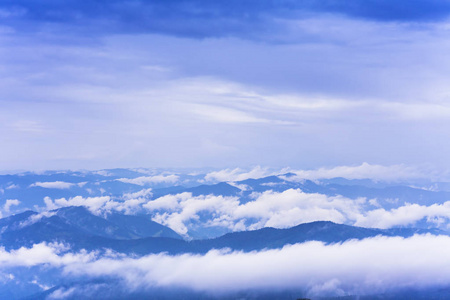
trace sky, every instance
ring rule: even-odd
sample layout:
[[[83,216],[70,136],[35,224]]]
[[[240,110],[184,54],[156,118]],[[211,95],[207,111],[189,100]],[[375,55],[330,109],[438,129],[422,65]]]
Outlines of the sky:
[[[369,163],[379,165],[426,165],[448,169],[450,114],[450,1],[329,0],[317,1],[270,0],[212,1],[200,0],[104,1],[1,0],[0,9],[0,170],[69,169],[96,169],[122,167],[244,167],[258,165],[276,167],[315,168]]]

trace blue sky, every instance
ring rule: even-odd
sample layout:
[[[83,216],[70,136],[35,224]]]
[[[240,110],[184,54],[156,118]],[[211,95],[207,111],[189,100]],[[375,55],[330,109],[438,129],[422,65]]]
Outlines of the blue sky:
[[[276,167],[286,166],[308,168],[343,165],[382,164],[428,165],[448,169],[450,111],[449,94],[450,70],[450,1],[249,1],[203,1],[199,0],[143,1],[49,1],[14,0],[0,2],[0,133],[2,140],[0,151],[0,169],[90,169],[122,167],[225,167],[261,165]]]

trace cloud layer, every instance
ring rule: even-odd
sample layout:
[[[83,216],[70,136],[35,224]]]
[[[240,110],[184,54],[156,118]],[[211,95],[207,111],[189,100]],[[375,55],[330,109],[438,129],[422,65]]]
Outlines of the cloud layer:
[[[264,227],[285,228],[292,227],[302,223],[317,221],[331,221],[337,223],[366,227],[387,229],[395,227],[410,226],[414,227],[421,222],[425,222],[430,226],[440,228],[445,230],[449,228],[450,214],[450,202],[442,198],[442,202],[426,205],[404,202],[393,203],[390,199],[363,198],[350,198],[339,195],[332,196],[318,193],[307,193],[298,188],[288,188],[282,191],[269,190],[262,192],[252,192],[248,186],[232,183],[243,191],[237,196],[227,196],[210,194],[198,195],[188,192],[170,194],[152,199],[153,194],[150,188],[131,193],[125,193],[121,197],[111,196],[87,197],[78,196],[67,198],[44,198],[45,209],[50,210],[70,206],[86,206],[93,214],[102,215],[115,211],[127,214],[146,213],[151,215],[152,220],[169,227],[178,233],[189,238],[197,228],[220,229],[218,234],[229,231],[238,231],[259,229]],[[8,213],[9,207],[21,203],[17,200],[8,200],[4,206],[4,212]],[[247,176],[245,172],[243,175],[233,174],[235,176]]]
[[[304,291],[311,296],[321,296],[326,295],[341,296],[355,294],[374,294],[409,289],[420,289],[450,286],[450,255],[447,250],[450,246],[450,238],[446,236],[421,235],[409,238],[389,237],[376,237],[358,241],[354,240],[339,244],[325,245],[319,242],[311,242],[286,246],[280,249],[246,253],[223,250],[213,250],[204,255],[186,255],[172,256],[164,254],[151,255],[136,258],[110,253],[104,256],[94,253],[71,253],[61,245],[38,244],[29,249],[23,248],[9,252],[1,249],[0,264],[3,268],[12,268],[18,266],[42,266],[62,268],[64,276],[68,278],[80,276],[87,278],[101,278],[105,276],[120,278],[129,290],[143,290],[153,287],[182,287],[198,291],[207,291],[215,293],[230,293],[242,290],[265,290],[296,289]]]
[[[317,193],[306,193],[299,189],[288,189],[282,192],[275,192],[271,190],[261,193],[252,193],[249,201],[243,202],[239,197],[229,197],[210,195],[193,196],[191,192],[164,196],[147,202],[141,206],[153,215],[153,220],[169,227],[178,233],[187,237],[189,236],[189,230],[198,227],[221,227],[231,231],[238,231],[259,229],[264,227],[287,228],[303,223],[318,221],[328,221],[364,227],[379,228],[385,229],[395,227],[414,226],[419,222],[424,220],[436,227],[447,229],[450,219],[450,200],[441,204],[422,205],[407,203],[391,209],[380,208],[380,204],[374,199],[359,198],[352,199],[341,196],[329,196]]]
[[[354,0],[350,4],[340,1],[305,3],[263,1],[260,5],[253,1],[227,3],[195,1],[147,2],[139,1],[125,4],[117,1],[92,4],[64,3],[43,0],[1,4],[3,26],[0,31],[0,87],[2,103],[0,130],[5,141],[0,154],[0,163],[9,169],[28,168],[88,168],[156,166],[161,167],[224,167],[258,165],[270,165],[275,167],[314,168],[321,166],[358,165],[365,161],[378,165],[417,164],[426,163],[448,167],[447,154],[450,148],[447,130],[450,111],[447,99],[450,68],[448,34],[446,1],[416,1],[407,7],[385,1],[370,1],[362,7]]]

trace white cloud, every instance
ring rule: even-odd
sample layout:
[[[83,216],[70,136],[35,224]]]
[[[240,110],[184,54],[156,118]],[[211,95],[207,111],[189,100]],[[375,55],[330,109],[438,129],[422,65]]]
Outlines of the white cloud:
[[[291,170],[297,176],[288,177],[283,179],[290,180],[299,180],[308,179],[312,180],[321,179],[327,179],[341,177],[348,179],[371,179],[379,181],[393,181],[422,178],[426,178],[430,175],[429,172],[426,173],[416,168],[404,165],[393,165],[389,166],[373,165],[365,162],[358,166],[340,166],[332,168],[322,168],[315,170]]]
[[[9,213],[10,213],[10,210],[11,206],[16,206],[20,204],[20,201],[16,199],[7,199],[3,207],[4,212]]]
[[[76,290],[74,287],[68,288],[67,289],[63,287],[52,292],[46,299],[66,299],[71,296],[73,295]]]
[[[437,179],[441,180],[446,177],[444,173],[439,173],[436,169],[432,169],[423,167],[422,168],[400,164],[398,165],[384,165],[370,164],[366,162],[359,165],[351,166],[344,165],[328,168],[324,168],[305,170],[301,170],[289,168],[285,168],[277,170],[270,170],[261,166],[257,166],[249,170],[239,168],[231,169],[224,169],[207,173],[204,179],[207,182],[229,182],[246,180],[250,178],[255,179],[261,178],[273,175],[277,175],[286,180],[295,181],[300,181],[306,179],[313,180],[324,179],[328,179],[340,177],[348,179],[371,179],[377,181],[398,181],[416,179]],[[297,175],[286,177],[281,175],[289,172]]]
[[[381,293],[404,288],[420,288],[446,286],[450,285],[450,254],[447,250],[450,246],[450,237],[425,235],[408,238],[392,237],[376,237],[359,241],[355,240],[325,246],[322,242],[311,242],[286,246],[280,249],[246,253],[213,250],[204,255],[186,255],[171,256],[163,254],[146,256],[139,258],[102,258],[81,263],[76,262],[65,266],[65,271],[70,274],[88,276],[109,276],[114,275],[124,280],[130,290],[154,286],[175,287],[184,287],[200,291],[223,292],[258,289],[302,289],[307,291],[310,296],[365,294]]]
[[[134,214],[138,212],[142,209],[142,204],[146,202],[146,198],[131,198],[119,201],[113,200],[110,196],[90,197],[75,196],[71,198],[61,198],[53,200],[49,197],[44,197],[44,202],[46,206],[46,209],[51,210],[57,209],[62,207],[77,206],[83,206],[89,209],[90,212],[97,215],[113,211],[117,211],[122,212],[126,214]]]
[[[105,170],[97,170],[99,171],[95,171],[92,173],[98,175],[102,176],[107,177],[113,176],[113,174]]]
[[[361,215],[362,206],[365,202],[364,198],[354,200],[340,196],[331,197],[315,193],[305,193],[298,189],[289,189],[281,193],[270,191],[252,194],[255,200],[240,204],[238,197],[228,197],[209,195],[194,196],[187,192],[175,195],[167,195],[148,202],[142,206],[153,213],[153,220],[169,227],[180,234],[187,235],[190,221],[201,222],[203,226],[221,226],[233,230],[256,229],[269,226],[279,228],[285,228],[297,225],[301,223],[320,220],[327,220],[342,223],[354,221]],[[199,213],[209,213],[207,219],[202,220]],[[244,226],[245,222],[250,225]]]
[[[205,175],[205,180],[211,182],[240,181],[242,181],[250,178],[255,179],[264,177],[275,174],[275,173],[271,172],[266,168],[264,168],[257,166],[249,171],[244,170],[239,168],[231,169],[225,169],[218,171],[214,171],[209,173]]]
[[[173,184],[179,181],[179,176],[175,175],[171,174],[173,175],[167,175],[143,176],[135,178],[129,179],[131,178],[125,178],[115,179],[118,181],[142,186],[150,184],[165,183],[169,183]]]
[[[235,187],[239,189],[243,192],[244,191],[249,191],[253,189],[248,185],[244,184],[239,184],[235,182],[231,181],[228,181],[230,182],[226,182],[230,185]]]
[[[428,222],[434,223],[439,226],[442,223],[448,223],[450,216],[450,200],[442,204],[433,204],[429,206],[424,206],[417,204],[407,204],[403,206],[389,210],[388,211],[382,208],[371,210],[360,216],[358,218],[355,225],[364,227],[385,228],[389,228],[397,226],[402,226],[413,225],[417,222],[425,218],[426,218]]]
[[[242,111],[235,109],[221,107],[210,105],[198,105],[192,105],[192,112],[199,115],[207,120],[223,123],[270,123],[275,122],[268,119],[259,118],[254,116],[250,113]]]
[[[124,193],[122,197],[125,199],[143,198],[151,197],[152,195],[152,189],[150,188],[146,189],[143,189],[137,192],[131,193]]]
[[[142,205],[146,209],[155,212],[152,219],[157,222],[169,227],[178,233],[186,236],[188,231],[187,223],[193,220],[199,220],[198,212],[208,212],[218,216],[225,214],[232,214],[233,210],[239,205],[238,198],[234,197],[229,197],[209,195],[201,195],[194,198],[191,193],[187,192],[175,195],[167,195]]]
[[[61,181],[56,181],[54,182],[36,182],[30,185],[29,187],[39,187],[51,189],[68,189],[75,185],[72,183],[65,182]]]
[[[135,198],[133,199],[128,199],[124,201],[110,201],[106,202],[106,203],[102,209],[105,211],[109,211],[113,210],[124,213],[125,214],[135,214],[140,211],[142,210],[141,205],[146,202],[146,199],[142,198]]]
[[[258,221],[250,226],[251,229],[256,229],[266,227],[287,228],[306,222],[321,220],[326,220],[340,223],[344,223],[355,219],[361,212],[361,205],[365,203],[364,198],[354,200],[340,196],[329,197],[323,194],[311,193],[305,193],[298,189],[289,189],[280,193],[271,191],[267,191],[260,194],[254,194],[255,200],[246,203],[239,206],[234,213],[234,219],[256,218]]]
[[[45,211],[47,212],[43,212],[36,214],[31,215],[28,219],[20,223],[19,226],[21,228],[29,226],[39,221],[43,218],[49,218],[55,215],[57,213],[53,212],[51,212]]]
[[[28,267],[44,264],[48,264],[54,266],[58,266],[65,265],[76,262],[87,262],[95,257],[95,253],[87,253],[86,251],[82,251],[79,253],[64,253],[68,248],[62,244],[50,244],[42,243],[33,245],[31,248],[25,248],[23,247],[16,250],[7,251],[3,248],[0,248],[0,266],[5,267],[25,266]]]
[[[418,222],[425,219],[429,223],[443,229],[450,222],[450,201],[444,203],[425,206],[414,204],[407,204],[388,210],[381,208],[377,199],[370,199],[362,198],[352,199],[341,196],[329,196],[317,193],[306,193],[298,189],[288,189],[282,192],[266,191],[262,193],[252,193],[250,201],[241,203],[239,197],[228,197],[209,195],[194,196],[187,192],[174,195],[167,195],[141,205],[153,214],[153,220],[171,228],[180,234],[187,236],[190,228],[199,224],[206,227],[215,226],[226,228],[231,231],[257,229],[265,227],[287,228],[303,223],[323,220],[364,227],[377,228],[390,228],[398,226],[413,226]]]
[[[286,246],[281,249],[255,251],[246,253],[226,250],[213,250],[204,255],[187,254],[172,256],[163,253],[137,257],[108,252],[101,256],[98,252],[86,252],[70,253],[64,244],[37,244],[30,248],[22,248],[10,251],[0,248],[0,265],[3,269],[18,266],[54,268],[62,268],[61,277],[82,276],[86,278],[111,277],[122,279],[128,290],[132,291],[154,287],[182,287],[198,291],[226,293],[248,290],[268,290],[297,289],[305,291],[312,297],[332,295],[336,296],[374,294],[400,290],[407,288],[415,289],[445,287],[450,286],[450,236],[415,235],[409,238],[379,236],[362,240],[352,240],[341,243],[327,245],[316,241]]]
[[[16,189],[20,188],[20,186],[16,184],[11,184],[6,187],[7,190],[12,189]]]
[[[108,203],[113,202],[109,196],[93,197],[89,197],[85,198],[81,196],[77,196],[67,199],[65,198],[61,198],[53,200],[49,197],[44,197],[44,202],[46,205],[47,209],[51,210],[56,209],[61,207],[76,206],[83,206],[88,208],[91,212],[95,214],[99,214],[106,209]]]

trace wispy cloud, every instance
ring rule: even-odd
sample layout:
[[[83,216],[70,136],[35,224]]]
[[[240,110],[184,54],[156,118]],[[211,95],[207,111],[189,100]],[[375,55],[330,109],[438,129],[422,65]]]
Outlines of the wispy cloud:
[[[257,166],[250,170],[246,170],[238,168],[232,169],[225,169],[217,171],[213,171],[206,174],[204,179],[208,182],[213,181],[219,182],[230,181],[242,181],[250,178],[255,179],[260,178],[274,174],[266,168],[259,166]],[[275,173],[275,174],[279,174],[279,172]]]
[[[173,175],[163,175],[147,176],[143,176],[135,178],[125,178],[115,179],[118,181],[126,183],[129,183],[142,186],[147,185],[162,183],[169,183],[174,184],[179,181],[179,176],[175,175],[171,174]]]
[[[70,189],[71,187],[75,185],[75,184],[67,182],[59,181],[56,181],[52,182],[36,182],[30,185],[29,187],[40,187],[50,189]]]
[[[44,197],[45,208],[48,210],[54,210],[62,207],[77,206],[83,206],[85,207],[94,214],[98,215],[105,214],[115,211],[121,212],[125,214],[135,214],[142,210],[142,205],[148,200],[141,192],[139,196],[131,197],[125,194],[123,199],[114,199],[110,196],[92,197],[87,197],[77,196],[66,199],[67,198],[59,198],[54,200],[49,197]]]
[[[321,168],[314,170],[290,170],[297,175],[296,176],[286,177],[285,180],[298,180],[309,179],[311,180],[336,178],[340,177],[348,179],[371,179],[377,181],[398,181],[416,179],[420,178],[423,179],[430,179],[438,175],[432,170],[425,170],[420,168],[404,165],[394,165],[388,166],[365,163],[360,164],[362,165],[350,166],[340,166],[329,168]]]
[[[27,133],[32,133],[36,134],[43,133],[45,129],[43,125],[39,122],[38,121],[24,120],[20,120],[10,124],[10,127],[15,131]]]

